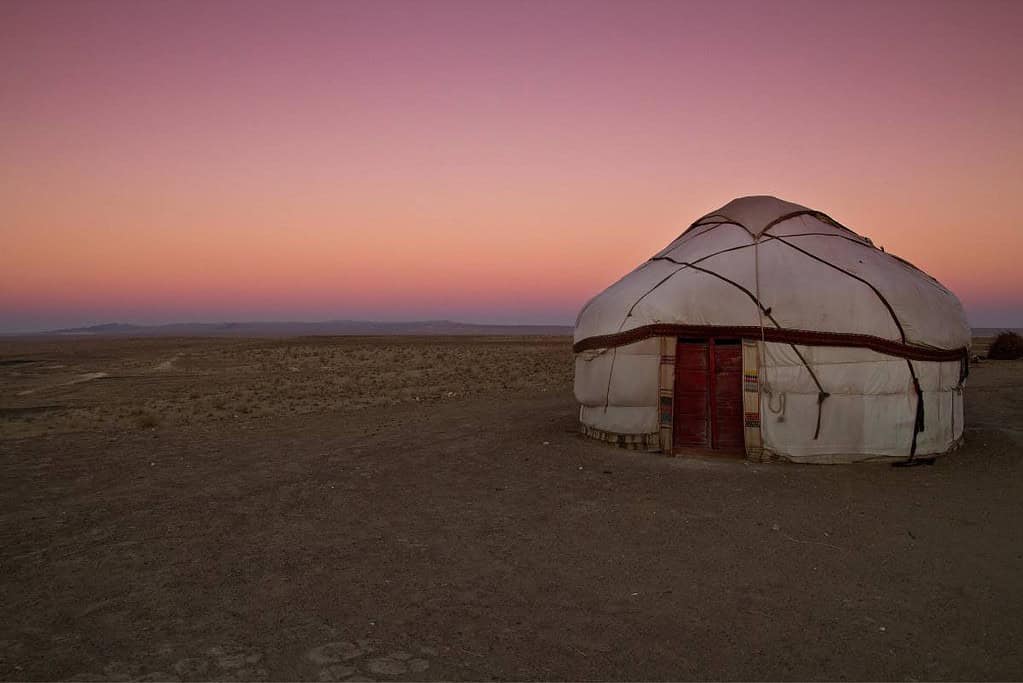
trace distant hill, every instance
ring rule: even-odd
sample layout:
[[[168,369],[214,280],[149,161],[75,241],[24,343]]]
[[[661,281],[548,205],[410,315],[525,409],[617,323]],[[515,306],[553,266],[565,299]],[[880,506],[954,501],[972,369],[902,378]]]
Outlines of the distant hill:
[[[404,322],[381,322],[350,320],[319,322],[246,322],[224,323],[176,323],[153,326],[112,323],[83,327],[61,329],[41,333],[47,335],[129,336],[220,336],[259,337],[326,335],[500,335],[512,336],[533,335],[571,335],[574,327],[551,325],[496,325],[465,323],[444,320]]]
[[[994,328],[983,328],[977,327],[972,329],[973,336],[978,337],[993,337],[1004,331],[1010,331],[1019,333],[1023,333],[1023,328],[1002,327]]]
[[[160,325],[138,325],[119,323],[108,323],[90,326],[55,330],[39,333],[45,335],[128,336],[223,336],[246,337],[281,337],[323,335],[423,335],[494,335],[515,336],[536,335],[569,336],[573,334],[573,326],[543,325],[499,325],[464,323],[446,320],[402,322],[384,322],[349,320],[318,322],[288,322],[176,323]],[[1023,328],[978,328],[971,329],[975,337],[993,337],[1005,329],[1023,333]]]

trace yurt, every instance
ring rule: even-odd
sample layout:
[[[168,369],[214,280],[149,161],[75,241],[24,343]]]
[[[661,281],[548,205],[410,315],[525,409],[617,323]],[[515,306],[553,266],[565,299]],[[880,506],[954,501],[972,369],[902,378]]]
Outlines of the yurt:
[[[695,221],[672,243],[588,302],[578,316],[574,333],[575,389],[584,434],[624,446],[673,454],[740,454],[753,461],[782,460],[812,463],[835,463],[885,459],[909,461],[945,454],[960,444],[963,432],[963,390],[968,371],[970,331],[959,299],[935,279],[820,212],[766,195],[739,198]]]

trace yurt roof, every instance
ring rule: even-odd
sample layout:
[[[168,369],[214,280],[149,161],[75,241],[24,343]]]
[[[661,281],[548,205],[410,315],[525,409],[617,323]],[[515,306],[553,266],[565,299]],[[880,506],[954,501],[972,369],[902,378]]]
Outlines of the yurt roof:
[[[576,350],[610,347],[661,334],[726,333],[792,342],[861,347],[910,358],[944,360],[961,356],[970,343],[970,331],[958,299],[938,281],[906,261],[887,253],[820,211],[770,196],[740,197],[698,219],[673,242],[589,302],[580,313],[576,327]]]

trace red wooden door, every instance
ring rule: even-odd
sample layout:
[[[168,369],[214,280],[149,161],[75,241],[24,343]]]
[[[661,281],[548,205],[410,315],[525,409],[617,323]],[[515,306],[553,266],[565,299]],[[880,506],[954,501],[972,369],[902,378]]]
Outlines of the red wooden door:
[[[710,368],[709,343],[705,340],[695,340],[679,339],[676,347],[674,417],[674,435],[673,442],[675,446],[706,447],[710,445],[709,411],[709,399]]]
[[[673,442],[676,447],[696,447],[730,450],[742,449],[744,442],[742,419],[742,367],[741,346],[737,340],[693,339],[679,339],[676,352]]]
[[[744,448],[744,440],[742,390],[742,362],[741,345],[738,341],[714,340],[711,347],[714,355],[713,368],[713,397],[712,402],[714,422],[712,432],[712,447],[731,450]]]

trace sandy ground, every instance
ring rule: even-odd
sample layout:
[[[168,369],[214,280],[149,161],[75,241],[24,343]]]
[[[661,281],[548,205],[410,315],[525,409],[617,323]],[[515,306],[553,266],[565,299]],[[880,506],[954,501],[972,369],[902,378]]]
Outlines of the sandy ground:
[[[568,340],[561,339],[391,339],[195,340],[0,342],[0,675],[5,679],[153,680],[666,679],[1020,679],[1023,666],[1023,362],[985,362],[973,367],[967,395],[967,445],[950,457],[922,467],[750,465],[740,460],[660,457],[615,449],[577,435]]]

